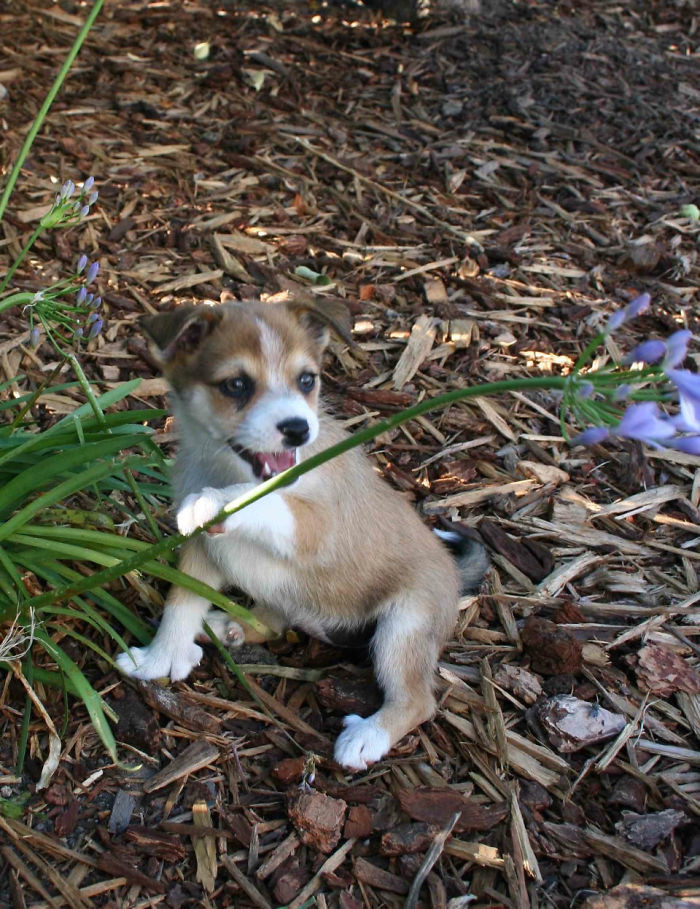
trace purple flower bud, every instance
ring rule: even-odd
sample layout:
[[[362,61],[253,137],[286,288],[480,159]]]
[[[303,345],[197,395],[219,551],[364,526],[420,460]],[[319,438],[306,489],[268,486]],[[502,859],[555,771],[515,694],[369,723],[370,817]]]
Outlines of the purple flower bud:
[[[85,286],[83,285],[79,290],[76,296],[76,303],[79,307],[85,302],[87,295],[87,291]]]
[[[587,446],[600,443],[606,440],[610,435],[609,430],[605,427],[599,427],[593,426],[585,430],[577,436],[571,442],[571,446],[582,445]]]
[[[82,338],[84,334],[84,329],[80,326],[78,326],[75,331],[73,335],[77,338]]]
[[[700,376],[685,370],[676,370],[670,369],[665,371],[668,377],[676,386],[679,394],[681,414],[687,425],[695,432],[700,431]]]
[[[99,270],[99,261],[94,261],[89,267],[86,276],[86,284],[91,284],[96,278],[98,274]]]
[[[585,399],[590,398],[593,394],[595,390],[594,386],[590,381],[585,381],[578,386],[577,392],[579,397]]]
[[[73,194],[75,190],[75,185],[72,180],[67,180],[61,188],[59,198],[62,200],[66,200],[70,198]]]
[[[95,310],[99,309],[102,303],[102,299],[100,295],[97,295],[90,301],[89,305],[91,309]]]
[[[75,214],[79,213],[79,212],[81,208],[81,203],[79,199],[73,203],[72,208],[73,213]]]
[[[638,440],[654,446],[658,441],[667,439],[673,436],[676,431],[671,421],[662,418],[656,402],[644,402],[637,404],[633,404],[628,407],[614,432],[620,437]]]
[[[89,339],[95,338],[102,330],[103,326],[103,321],[98,317],[91,325],[88,336]]]
[[[700,436],[695,435],[693,436],[689,436],[677,438],[667,444],[674,449],[679,451],[694,455],[700,455]]]
[[[94,184],[94,176],[89,176],[85,181],[83,185],[83,192],[89,192]]]
[[[38,347],[40,341],[41,329],[39,325],[35,325],[31,330],[30,335],[30,343],[33,348]]]
[[[625,321],[635,318],[643,312],[649,307],[651,300],[649,293],[643,293],[630,302],[625,308]]]
[[[615,390],[613,396],[613,401],[620,401],[624,400],[628,397],[632,390],[632,385],[625,383],[621,383]]]
[[[91,293],[87,293],[84,302],[90,307],[95,296]]]
[[[664,341],[656,339],[651,339],[640,344],[631,352],[623,358],[623,363],[627,364],[639,362],[651,365],[658,362],[665,356],[667,349]]]
[[[604,333],[607,335],[616,330],[626,321],[625,310],[616,310],[609,318],[604,329]]]
[[[87,266],[88,260],[87,256],[84,253],[79,259],[76,268],[76,273],[81,274]]]
[[[688,345],[693,333],[687,330],[679,330],[671,335],[666,342],[666,353],[663,364],[663,370],[674,369],[682,364],[686,357]]]
[[[93,191],[89,196],[88,201],[88,205],[92,206],[93,205],[94,205],[97,200],[99,196],[99,192],[97,191]]]
[[[90,211],[90,209],[89,205],[86,205],[81,208],[79,213],[81,218],[86,218]]]
[[[94,322],[99,319],[99,315],[95,312],[91,312],[87,317],[86,322],[86,324],[90,324]]]

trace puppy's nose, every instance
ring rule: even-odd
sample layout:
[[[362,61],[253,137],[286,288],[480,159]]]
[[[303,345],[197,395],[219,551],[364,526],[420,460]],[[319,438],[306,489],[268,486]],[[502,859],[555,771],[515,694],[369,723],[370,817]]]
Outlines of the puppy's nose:
[[[277,428],[282,434],[285,446],[289,448],[301,446],[308,441],[310,433],[309,425],[306,419],[299,417],[294,417],[283,420],[277,424]]]

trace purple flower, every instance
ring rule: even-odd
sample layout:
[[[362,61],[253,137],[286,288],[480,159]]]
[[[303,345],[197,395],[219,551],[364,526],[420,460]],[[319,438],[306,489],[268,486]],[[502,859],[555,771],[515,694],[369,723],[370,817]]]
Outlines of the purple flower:
[[[679,393],[681,414],[686,424],[695,432],[700,431],[700,375],[694,374],[686,370],[667,369],[665,374],[676,386]]]
[[[625,310],[616,310],[609,318],[604,329],[604,333],[607,335],[621,327],[626,320]]]
[[[89,305],[91,309],[96,310],[100,308],[102,301],[101,295],[97,295],[90,301]]]
[[[98,274],[99,270],[99,261],[94,261],[89,267],[86,276],[85,280],[88,285],[92,283],[96,278]]]
[[[603,331],[606,335],[616,330],[628,321],[634,318],[647,309],[651,301],[650,294],[644,293],[639,296],[629,303],[623,310],[619,310],[613,313],[609,318]]]
[[[649,293],[643,293],[630,302],[625,308],[625,321],[635,318],[643,312],[649,307],[651,300]]]
[[[653,339],[641,343],[623,359],[623,363],[627,364],[639,362],[645,363],[650,365],[658,362],[667,354],[667,347],[665,341]]]
[[[94,176],[89,176],[85,181],[83,185],[83,192],[89,192],[94,184]]]
[[[61,188],[59,197],[61,201],[69,199],[73,194],[75,190],[75,185],[72,180],[67,180]]]
[[[88,260],[87,256],[84,253],[79,259],[76,268],[76,273],[81,274],[87,266]]]
[[[609,437],[610,433],[608,429],[603,427],[592,426],[585,430],[577,436],[571,442],[571,446],[582,445],[590,445],[597,444],[605,440]]]
[[[79,307],[85,302],[87,295],[87,291],[85,286],[81,286],[76,296],[76,302]]]
[[[670,447],[676,450],[690,454],[696,455],[700,455],[700,436],[695,435],[693,436],[680,437],[668,443]]]
[[[79,213],[81,218],[86,218],[90,211],[90,209],[89,205],[86,205],[81,208]]]
[[[629,406],[614,431],[615,435],[641,441],[656,447],[659,441],[668,439],[674,435],[676,430],[670,421],[662,418],[656,402],[644,402]]]
[[[629,395],[633,389],[632,385],[627,383],[623,383],[615,388],[613,396],[613,401],[621,401],[626,399]]]
[[[679,330],[670,336],[666,342],[666,354],[664,358],[663,366],[664,370],[674,369],[682,364],[686,357],[688,345],[693,333],[687,330]]]
[[[103,321],[98,317],[92,323],[88,335],[89,339],[95,338],[102,330],[103,326]]]
[[[90,206],[94,205],[97,200],[99,195],[98,191],[93,191],[90,195],[88,199],[88,205]]]
[[[590,398],[593,394],[595,390],[594,385],[588,381],[584,381],[578,388],[578,396],[585,399]]]
[[[40,340],[41,329],[39,325],[35,325],[31,330],[30,335],[30,343],[33,348],[38,347]]]

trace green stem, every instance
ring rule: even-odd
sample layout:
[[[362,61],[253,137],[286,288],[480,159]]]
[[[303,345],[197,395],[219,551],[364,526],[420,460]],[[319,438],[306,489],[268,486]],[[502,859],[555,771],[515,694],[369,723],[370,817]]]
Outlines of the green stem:
[[[25,292],[11,294],[11,295],[0,301],[0,313],[1,313],[15,305],[26,305],[32,302],[35,296],[33,293]]]
[[[44,229],[40,223],[35,229],[27,243],[8,271],[3,279],[0,283],[0,294],[4,291],[13,275],[40,234]]]
[[[0,201],[0,221],[2,220],[15,184],[35,139],[63,83],[103,4],[104,0],[95,0],[95,3],[76,39],[47,95],[45,100],[30,129],[9,177]]]
[[[222,512],[191,535],[197,535],[249,504],[282,487],[318,466],[406,422],[432,410],[442,409],[456,402],[470,398],[516,391],[564,389],[569,379],[562,377],[544,377],[496,382],[455,390],[423,401],[380,422],[373,425],[310,457],[294,467],[263,483],[225,508]],[[32,608],[38,608],[50,603],[56,603],[96,587],[101,587],[131,571],[141,568],[148,562],[172,550],[188,538],[184,535],[176,534],[155,544],[147,550],[120,561],[117,565],[103,570],[58,589],[29,599],[25,605]]]

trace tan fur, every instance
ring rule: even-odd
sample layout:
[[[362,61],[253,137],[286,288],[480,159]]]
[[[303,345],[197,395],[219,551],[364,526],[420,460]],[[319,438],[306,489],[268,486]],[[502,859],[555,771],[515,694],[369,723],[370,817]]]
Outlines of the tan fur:
[[[259,605],[259,614],[278,625],[296,626],[321,637],[378,623],[371,647],[376,676],[386,698],[381,710],[368,720],[350,717],[335,754],[348,766],[365,766],[434,712],[433,682],[439,651],[455,624],[459,592],[458,572],[448,549],[424,526],[408,503],[379,477],[364,453],[356,448],[308,473],[268,503],[269,538],[259,527],[196,538],[184,549],[181,567],[218,588],[230,583],[243,588]],[[173,406],[179,422],[181,445],[176,468],[176,494],[179,502],[209,488],[220,490],[251,482],[251,469],[232,453],[230,443],[256,405],[297,390],[295,383],[302,368],[319,374],[327,333],[310,322],[311,317],[282,306],[223,304],[192,329],[197,313],[177,315],[176,338],[170,338],[166,321],[156,325],[165,373],[173,388]],[[217,384],[241,366],[256,380],[256,392],[242,408],[222,394]],[[346,437],[341,427],[320,409],[318,437],[297,451],[302,460]],[[182,609],[192,596],[174,587],[168,598],[169,609]],[[318,385],[305,401],[314,411],[319,410]],[[279,514],[279,535],[273,518]],[[292,526],[288,539],[283,528]]]

